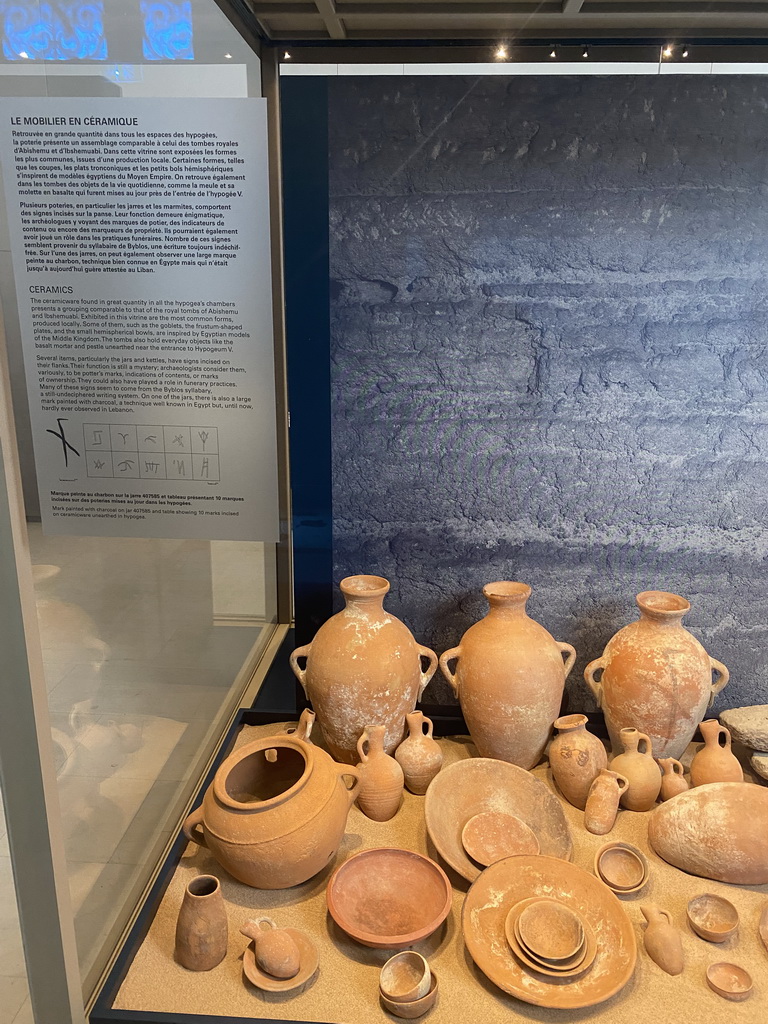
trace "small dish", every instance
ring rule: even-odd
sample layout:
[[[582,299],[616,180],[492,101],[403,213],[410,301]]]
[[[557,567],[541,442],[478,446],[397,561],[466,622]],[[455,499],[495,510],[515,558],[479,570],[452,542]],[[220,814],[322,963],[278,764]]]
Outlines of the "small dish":
[[[557,967],[558,962],[571,960],[583,949],[585,937],[581,919],[574,911],[555,900],[541,900],[524,908],[517,919],[517,934],[523,946],[538,960],[552,963],[553,967]]]
[[[379,993],[381,1002],[385,1009],[396,1016],[406,1019],[414,1019],[421,1016],[433,1007],[437,999],[438,991],[438,979],[432,970],[429,992],[421,998],[407,1002],[398,1002],[388,999],[380,989]]]
[[[492,811],[486,811],[472,816],[466,823],[462,831],[462,843],[465,850],[473,860],[486,867],[499,860],[509,856],[527,854],[539,854],[540,844],[534,832],[523,820],[514,815]]]
[[[739,919],[738,911],[729,901],[722,897],[711,893],[704,893],[689,901],[687,909],[688,920],[694,932],[704,939],[711,942],[722,942],[735,935],[738,929]]]
[[[735,964],[720,962],[711,965],[707,968],[706,977],[710,988],[723,998],[733,1001],[745,1001],[752,993],[752,980],[750,975],[742,968]]]
[[[599,848],[595,856],[594,869],[595,873],[611,890],[620,895],[638,891],[647,883],[649,872],[649,866],[645,855],[635,846],[622,842],[610,842]]]
[[[451,885],[444,871],[431,859],[413,851],[397,848],[374,848],[362,851],[350,857],[337,868],[329,880],[326,893],[328,910],[335,923],[357,941],[372,948],[402,950],[429,936],[444,922],[450,911],[452,900]]]
[[[253,940],[246,948],[243,955],[243,973],[253,985],[262,990],[277,993],[284,993],[292,991],[306,984],[315,973],[318,967],[319,959],[316,947],[306,934],[298,929],[286,928],[285,932],[292,937],[299,949],[300,965],[298,973],[289,979],[279,979],[262,971],[256,963]]]
[[[517,960],[525,967],[548,978],[572,978],[584,974],[592,965],[598,950],[595,934],[587,923],[583,922],[585,941],[583,955],[578,953],[574,965],[567,967],[561,965],[558,969],[552,965],[547,966],[536,960],[521,946],[515,930],[516,923],[520,915],[528,906],[547,898],[538,896],[522,900],[511,908],[506,917],[504,924],[504,929],[508,944]]]
[[[383,996],[393,1002],[408,1002],[420,999],[429,993],[431,982],[431,972],[428,962],[419,952],[407,950],[396,954],[385,963],[380,972],[380,991]]]

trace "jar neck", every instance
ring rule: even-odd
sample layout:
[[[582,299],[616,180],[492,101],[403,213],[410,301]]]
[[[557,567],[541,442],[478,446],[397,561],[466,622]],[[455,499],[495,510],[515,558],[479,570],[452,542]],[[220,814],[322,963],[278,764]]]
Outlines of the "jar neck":
[[[582,730],[586,727],[588,720],[587,716],[580,714],[574,714],[557,718],[554,723],[554,727],[562,734]]]
[[[640,622],[657,628],[680,628],[682,620],[690,609],[690,604],[686,599],[678,595],[667,592],[657,591],[646,591],[637,595],[636,602],[640,611]]]
[[[531,594],[531,588],[527,584],[510,581],[500,581],[485,585],[482,592],[490,604],[489,614],[494,617],[515,618],[527,618],[526,609],[526,603]]]
[[[390,588],[389,582],[382,577],[365,575],[346,577],[340,584],[340,589],[345,599],[347,608],[364,613],[369,613],[383,610],[383,600]]]

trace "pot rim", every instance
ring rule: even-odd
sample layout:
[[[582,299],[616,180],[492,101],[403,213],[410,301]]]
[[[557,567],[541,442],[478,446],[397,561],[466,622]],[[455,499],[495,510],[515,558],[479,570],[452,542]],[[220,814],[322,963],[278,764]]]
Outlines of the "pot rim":
[[[680,595],[658,590],[650,590],[639,593],[636,597],[637,605],[643,613],[657,619],[680,619],[690,611],[691,606],[689,601]]]
[[[589,721],[588,717],[581,713],[573,713],[571,714],[559,717],[554,721],[553,726],[559,731],[570,731],[582,727],[586,727]]]
[[[493,598],[498,599],[514,599],[525,602],[530,598],[533,589],[526,583],[515,581],[504,580],[502,581],[496,581],[485,584],[482,589],[483,594],[489,601]]]
[[[268,810],[278,806],[298,793],[306,784],[314,768],[314,750],[312,745],[289,734],[279,734],[274,736],[257,739],[237,750],[221,764],[216,773],[212,785],[213,792],[218,802],[230,809],[243,813],[251,813],[256,810]],[[282,792],[265,800],[255,800],[246,802],[234,800],[227,791],[226,782],[232,771],[246,758],[264,750],[282,748],[294,749],[305,758],[305,768],[302,774],[294,784]]]
[[[345,596],[361,599],[371,599],[385,596],[390,591],[390,584],[388,580],[378,575],[358,574],[345,577],[340,581],[339,588]]]

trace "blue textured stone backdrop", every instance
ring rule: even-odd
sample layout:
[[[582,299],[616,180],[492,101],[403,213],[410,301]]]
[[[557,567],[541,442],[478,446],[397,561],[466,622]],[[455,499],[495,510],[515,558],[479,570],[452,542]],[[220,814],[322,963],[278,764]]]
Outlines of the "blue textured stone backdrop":
[[[580,655],[568,685],[571,710],[595,708],[581,673],[615,631],[636,616],[634,594],[646,588],[685,594],[693,608],[684,623],[733,674],[715,709],[767,700],[768,663],[768,81],[758,77],[641,76],[600,78],[331,78],[329,108],[334,555],[335,579],[357,572],[381,573],[393,583],[387,606],[438,652],[458,643],[463,631],[486,611],[480,589],[486,581],[517,578],[533,586],[528,612]],[[435,682],[427,698],[450,700],[446,683]]]

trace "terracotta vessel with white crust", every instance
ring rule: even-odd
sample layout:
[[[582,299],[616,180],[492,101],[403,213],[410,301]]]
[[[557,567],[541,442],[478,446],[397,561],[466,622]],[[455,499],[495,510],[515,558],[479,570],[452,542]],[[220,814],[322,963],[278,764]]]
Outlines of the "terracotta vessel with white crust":
[[[552,731],[552,725],[559,712],[565,681],[577,656],[572,645],[556,641],[546,629],[527,616],[525,606],[532,588],[521,582],[501,581],[487,584],[482,591],[491,606],[486,616],[466,631],[459,646],[445,652],[440,659],[441,670],[457,695],[472,738],[481,756],[506,761],[528,770],[535,766],[541,758]],[[448,665],[456,660],[455,673]]]
[[[558,732],[550,745],[549,760],[553,775],[559,789],[570,803],[580,809],[584,809],[592,783],[608,763],[607,753],[601,741],[585,729],[588,721],[586,715],[574,714],[558,718],[553,724]]]
[[[384,609],[383,600],[390,588],[389,582],[380,576],[360,575],[342,579],[340,586],[347,606],[322,625],[311,644],[298,648],[291,654],[290,665],[313,706],[329,750],[336,760],[354,764],[357,760],[356,742],[366,726],[374,722],[385,726],[384,750],[391,755],[404,737],[406,715],[412,711],[437,667],[437,656],[433,651],[417,643],[405,624]],[[422,670],[421,659],[428,660],[428,669]],[[299,665],[299,659],[307,660],[304,670]]]
[[[614,750],[622,728],[633,727],[650,736],[654,756],[680,758],[714,697],[728,682],[729,674],[726,667],[708,655],[698,640],[682,626],[682,619],[690,609],[690,603],[682,596],[660,591],[646,591],[636,596],[641,618],[620,629],[608,643],[601,657],[591,662],[585,669],[585,678],[603,711]],[[601,670],[603,674],[598,682],[595,677]],[[712,672],[718,676],[713,684]]]
[[[221,764],[200,806],[186,819],[182,830],[188,839],[208,848],[221,865],[241,882],[261,889],[278,889],[300,884],[319,872],[334,858],[344,835],[348,812],[357,795],[359,774],[356,768],[335,763],[328,754],[312,744],[285,734],[262,738],[241,747]],[[345,777],[353,779],[351,788],[347,788]]]
[[[695,787],[716,782],[743,782],[743,772],[739,761],[732,752],[730,732],[714,718],[701,723],[700,728],[704,741],[704,746],[695,754],[690,767],[691,784]]]

